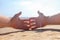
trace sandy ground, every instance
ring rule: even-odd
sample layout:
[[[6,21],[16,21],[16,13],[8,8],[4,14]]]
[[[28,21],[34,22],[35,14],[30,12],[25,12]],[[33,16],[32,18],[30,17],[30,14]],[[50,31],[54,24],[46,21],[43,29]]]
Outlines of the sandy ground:
[[[9,27],[1,28],[0,29],[0,40],[60,40],[60,25],[48,25],[42,28],[39,28],[35,30],[31,31],[26,31],[15,29]]]

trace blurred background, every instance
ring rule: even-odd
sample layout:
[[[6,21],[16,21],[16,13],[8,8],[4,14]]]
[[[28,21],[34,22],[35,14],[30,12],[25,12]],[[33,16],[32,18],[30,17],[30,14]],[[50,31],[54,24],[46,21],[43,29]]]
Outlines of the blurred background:
[[[12,17],[12,16],[20,11],[22,11],[22,13],[21,17],[37,17],[38,16],[37,12],[38,10],[44,14],[46,16],[51,16],[59,13],[60,11],[60,0],[0,0],[0,15],[3,15],[8,17]]]

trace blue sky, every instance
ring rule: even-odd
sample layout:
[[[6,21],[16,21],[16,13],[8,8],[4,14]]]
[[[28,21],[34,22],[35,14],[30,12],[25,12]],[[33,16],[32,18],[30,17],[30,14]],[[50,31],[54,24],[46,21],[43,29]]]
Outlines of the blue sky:
[[[12,16],[20,11],[22,11],[22,13],[21,17],[27,17],[38,16],[37,12],[38,10],[44,14],[44,15],[49,16],[56,15],[54,14],[60,13],[60,0],[0,0],[0,15],[9,16],[7,17],[12,17]]]

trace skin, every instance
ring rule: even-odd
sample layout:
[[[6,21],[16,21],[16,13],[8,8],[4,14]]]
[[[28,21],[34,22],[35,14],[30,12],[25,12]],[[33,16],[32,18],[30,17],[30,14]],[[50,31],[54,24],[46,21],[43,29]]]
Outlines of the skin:
[[[5,27],[7,27],[7,25],[10,20],[11,19],[5,16],[0,16],[0,28]]]
[[[41,19],[40,21],[40,15],[44,15],[38,11],[39,16],[36,18],[31,18],[29,19],[34,19],[37,24],[37,25],[32,26],[34,25],[30,25],[32,23],[30,22],[29,21],[30,24],[29,24],[30,26],[28,26],[24,24],[24,20],[22,20],[18,17],[21,16],[22,12],[20,10],[20,12],[14,15],[7,24],[5,23],[7,26],[12,27],[16,29],[20,29],[27,30],[33,30],[37,28],[42,27],[40,26],[42,25],[43,27],[44,25],[41,24],[41,25],[40,25]],[[42,16],[43,19],[42,19],[44,22],[44,17]],[[26,18],[26,20],[27,20],[27,19]],[[26,23],[27,23],[27,22],[26,21]],[[42,21],[42,23],[43,23],[43,22]],[[5,26],[5,25],[4,24],[4,26]]]
[[[8,27],[12,27],[16,29],[23,29],[23,30],[33,30],[40,27],[44,27],[45,25],[48,25],[48,24],[60,24],[60,15],[58,16],[58,15],[52,16],[52,17],[47,17],[43,15],[43,13],[41,13],[40,11],[37,11],[38,15],[39,15],[38,17],[34,17],[34,18],[32,17],[33,18],[25,19],[25,20],[23,20],[18,17],[21,16],[22,12],[21,11],[19,13],[15,14],[11,19],[5,18],[5,17],[0,17],[0,29],[1,27],[5,27],[8,26]],[[26,21],[27,20],[27,22],[25,24],[24,21]],[[33,21],[34,21],[36,24],[33,24]],[[30,20],[33,20],[33,21],[30,21]],[[29,20],[29,23],[28,23]],[[33,19],[35,19],[33,20]],[[59,19],[59,20],[58,19]],[[35,20],[35,21],[34,20]],[[52,21],[53,20],[53,21]],[[27,24],[26,24],[27,23]],[[29,25],[28,25],[29,24]],[[32,24],[32,25],[31,25]]]
[[[14,28],[19,28],[17,27],[22,25],[21,24],[21,19],[20,21],[19,17],[21,14],[21,12],[20,12],[16,14],[11,18],[11,19],[9,23],[9,27],[10,26]],[[20,24],[21,25],[19,25],[19,24]]]
[[[18,12],[20,13],[15,14],[11,19],[9,23],[9,26],[14,27],[12,28],[18,29],[29,30],[29,27],[23,23],[25,22],[18,17],[22,14],[22,12]]]

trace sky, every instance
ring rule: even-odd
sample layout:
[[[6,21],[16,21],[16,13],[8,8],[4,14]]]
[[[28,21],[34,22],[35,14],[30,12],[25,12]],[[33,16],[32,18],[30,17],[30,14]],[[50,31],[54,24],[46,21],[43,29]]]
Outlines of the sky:
[[[17,13],[21,11],[22,11],[22,13],[21,17],[37,17],[38,15],[37,11],[39,10],[41,12],[46,16],[50,16],[60,13],[60,0],[0,0],[0,15],[5,15],[3,16],[11,17],[15,15]]]

